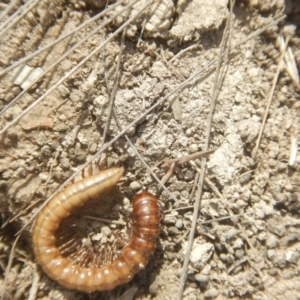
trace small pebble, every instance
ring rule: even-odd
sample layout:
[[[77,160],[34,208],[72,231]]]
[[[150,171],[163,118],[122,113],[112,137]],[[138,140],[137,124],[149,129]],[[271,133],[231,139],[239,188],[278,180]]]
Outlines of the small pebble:
[[[291,279],[295,276],[295,272],[293,270],[289,269],[286,269],[282,271],[282,278],[287,279],[285,280]],[[288,299],[290,299],[289,297]]]
[[[277,163],[276,167],[278,172],[282,172],[286,170],[287,166],[287,164],[282,162],[277,162]]]
[[[2,173],[2,178],[5,179],[11,179],[13,172],[13,170],[8,170]]]
[[[278,269],[276,268],[272,268],[268,270],[268,274],[271,276],[276,276],[278,273]]]
[[[43,181],[47,181],[49,174],[45,172],[41,173],[43,172],[39,173],[38,177]]]
[[[60,160],[61,167],[64,169],[65,169],[65,170],[70,168],[70,162],[68,158],[64,157],[63,156]]]
[[[177,221],[176,219],[175,227],[179,229],[182,229],[183,228],[183,224],[182,219],[178,219]]]
[[[191,144],[189,147],[189,151],[190,153],[194,153],[198,151],[198,145],[196,144]]]
[[[245,184],[245,183],[249,182],[252,177],[252,174],[249,172],[243,174],[242,175],[239,179],[239,181],[241,184]]]
[[[235,256],[238,260],[239,259],[245,256],[245,253],[243,249],[237,249],[235,252]]]
[[[259,196],[255,195],[251,195],[251,201],[255,203],[259,203],[261,198]]]
[[[253,119],[246,119],[239,121],[239,122],[237,126],[238,131],[245,142],[250,143],[254,141],[258,134],[260,127],[260,123],[257,121]]]
[[[276,255],[276,251],[272,249],[268,250],[267,251],[267,255],[268,259],[273,260],[274,259]]]
[[[286,186],[284,187],[287,192],[292,192],[293,190],[293,185],[289,184],[286,184],[288,185],[284,185]]]
[[[279,243],[277,237],[275,235],[271,234],[267,237],[266,244],[267,248],[275,248],[278,244]]]
[[[209,277],[205,275],[201,274],[196,274],[195,276],[195,280],[199,282],[200,286],[203,287],[207,286],[209,279]]]
[[[218,290],[214,288],[207,290],[204,294],[204,298],[207,299],[211,299],[216,298],[219,294]]]
[[[189,181],[193,179],[194,177],[194,171],[190,170],[187,170],[184,174],[183,179],[187,181]]]
[[[7,182],[3,180],[0,180],[0,190],[2,190],[6,189],[7,185]]]
[[[80,151],[78,151],[75,155],[74,159],[78,162],[81,163],[85,162],[86,160],[86,154],[84,152]]]
[[[46,157],[51,157],[52,155],[52,150],[50,146],[46,145],[41,148],[41,153]]]
[[[18,177],[23,177],[24,179],[27,175],[27,170],[25,168],[21,167],[17,169],[16,172],[15,172]]]
[[[103,226],[101,229],[101,233],[106,236],[107,236],[107,237],[111,235],[111,229],[107,226]]]
[[[49,141],[48,143],[52,150],[57,150],[60,146],[60,144],[56,141]]]
[[[141,189],[142,185],[137,181],[134,181],[130,183],[130,188],[133,190],[137,190]]]
[[[168,233],[171,235],[176,235],[180,234],[180,232],[176,227],[172,226],[168,229]]]
[[[281,237],[280,243],[281,247],[287,247],[291,244],[295,243],[295,242],[299,241],[300,237],[300,233],[294,232],[291,233],[287,235],[282,238]]]
[[[279,220],[272,219],[268,220],[268,228],[269,232],[270,232],[280,237],[284,235],[286,231],[286,228],[283,223],[280,222],[280,220]]]
[[[192,265],[195,269],[199,269],[203,268],[210,258],[213,253],[214,249],[214,248],[213,244],[209,243],[194,243],[194,244],[190,257],[190,261]],[[184,251],[185,253],[186,246],[184,247]]]
[[[277,253],[277,256],[274,261],[274,266],[278,267],[282,269],[286,267],[286,262],[285,253]]]
[[[293,250],[288,250],[285,254],[286,260],[287,262],[292,263],[297,263],[298,259],[299,259],[300,253]]]
[[[97,144],[95,143],[91,143],[89,146],[89,153],[93,154],[96,153],[97,149]]]

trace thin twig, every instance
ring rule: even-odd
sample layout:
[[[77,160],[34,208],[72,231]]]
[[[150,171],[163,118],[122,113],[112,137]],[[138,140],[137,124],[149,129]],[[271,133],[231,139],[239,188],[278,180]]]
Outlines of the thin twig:
[[[201,47],[199,44],[195,44],[193,45],[188,47],[184,49],[179,52],[173,57],[169,60],[170,63],[174,60],[176,59],[183,54],[194,49],[194,48]]]
[[[177,165],[185,163],[191,160],[193,160],[198,159],[202,157],[207,156],[210,154],[214,153],[217,150],[215,149],[211,150],[198,152],[188,155],[172,159],[167,159],[161,166],[161,167],[165,167],[171,164],[171,163],[175,163]]]
[[[31,286],[29,293],[28,300],[35,300],[36,298],[39,287],[40,277],[40,273],[38,269],[37,264],[34,264],[33,277],[32,283]]]
[[[102,145],[100,146],[103,146],[105,142],[109,126],[110,126],[112,112],[114,104],[116,94],[118,86],[120,71],[119,73],[121,63],[124,46],[126,31],[127,33],[127,27],[125,27],[122,33],[120,50],[118,56],[116,68],[116,75],[114,79],[112,92],[109,98],[109,103],[107,111],[106,121],[102,138]],[[107,76],[106,77],[106,81],[107,89],[109,89],[108,80]],[[129,8],[127,11],[127,19],[129,15]],[[107,75],[106,72],[104,73]]]
[[[276,85],[279,75],[280,71],[282,67],[282,64],[287,47],[289,41],[289,37],[287,37],[284,48],[281,53],[281,55],[278,62],[276,74],[275,72],[274,76],[272,86],[266,108],[264,116],[260,130],[258,138],[257,138],[255,147],[252,153],[252,158],[255,159],[256,159],[256,157],[261,140],[265,127],[265,126],[269,111]]]
[[[10,271],[14,257],[15,251],[15,249],[21,235],[18,235],[15,240],[13,244],[11,249],[7,266],[5,270],[5,274],[3,283],[2,287],[2,291],[1,300],[4,300],[5,298],[6,288],[8,277],[8,275]]]
[[[183,296],[184,287],[186,282],[187,274],[187,270],[189,262],[193,244],[195,232],[197,224],[198,215],[201,202],[203,188],[207,162],[207,158],[203,156],[201,163],[201,172],[198,184],[198,194],[195,200],[194,208],[191,227],[187,246],[180,279],[178,292],[177,299],[181,300]],[[223,80],[220,74],[222,63],[223,57],[222,53],[224,53],[228,56],[230,52],[229,47],[226,51],[226,46],[228,35],[230,38],[230,34],[232,29],[232,21],[233,15],[232,11],[233,5],[231,2],[231,9],[222,40],[220,50],[220,54],[218,58],[218,62],[216,68],[214,84],[211,98],[210,111],[209,111],[204,150],[204,151],[208,151],[210,142],[210,137],[212,124],[213,114],[215,109],[216,103],[220,88],[221,83]]]
[[[125,226],[126,224],[126,222],[119,221],[115,220],[113,220],[102,218],[90,216],[83,216],[84,219],[87,219],[99,221],[104,223],[113,224],[121,225]]]
[[[255,214],[254,210],[253,212],[249,212],[238,214],[232,214],[230,215],[225,217],[215,218],[211,220],[203,221],[199,222],[200,225],[209,224],[215,222],[223,221],[226,220],[231,219],[237,217],[239,217],[251,214]]]

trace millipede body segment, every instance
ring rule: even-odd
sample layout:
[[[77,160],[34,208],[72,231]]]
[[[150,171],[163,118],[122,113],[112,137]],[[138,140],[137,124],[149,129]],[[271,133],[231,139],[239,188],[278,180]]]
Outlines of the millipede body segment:
[[[81,206],[88,200],[97,196],[115,185],[123,174],[123,168],[111,168],[77,182],[68,186],[49,201],[49,202],[41,211],[37,217],[33,230],[33,247],[38,262],[49,277],[65,287],[86,292],[103,291],[112,289],[131,280],[135,274],[145,267],[156,246],[156,240],[160,231],[160,210],[157,198],[147,192],[140,193],[133,199],[133,218],[134,224],[133,231],[133,235],[129,243],[123,250],[122,254],[109,265],[98,268],[89,268],[74,264],[61,254],[59,249],[56,244],[56,232],[62,220],[70,215],[71,211],[75,208]]]

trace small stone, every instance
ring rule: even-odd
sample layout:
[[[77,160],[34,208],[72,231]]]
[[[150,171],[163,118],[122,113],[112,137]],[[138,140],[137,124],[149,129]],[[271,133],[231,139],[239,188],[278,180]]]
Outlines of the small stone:
[[[276,167],[278,172],[282,172],[286,170],[287,166],[287,164],[282,162],[277,162],[277,163]]]
[[[189,181],[193,179],[194,177],[194,171],[192,170],[186,170],[188,171],[181,172],[179,177],[180,179],[184,179],[185,181]]]
[[[255,203],[259,203],[261,198],[259,196],[255,195],[251,195],[251,201]]]
[[[66,98],[70,93],[69,89],[63,85],[61,85],[57,88],[59,92],[61,97],[64,98]]]
[[[292,244],[298,241],[299,241],[300,237],[300,233],[294,232],[291,233],[287,235],[282,238],[281,237],[280,243],[281,247],[287,247]]]
[[[216,298],[219,294],[218,290],[214,288],[207,290],[204,294],[204,298],[207,299],[211,299]]]
[[[49,174],[45,172],[41,173],[43,172],[39,173],[38,177],[43,181],[45,181],[46,182],[48,178]]]
[[[191,144],[189,147],[189,153],[194,153],[198,151],[198,145],[196,144]]]
[[[286,184],[285,187],[284,187],[287,192],[292,192],[293,190],[293,185],[289,184]]]
[[[297,263],[298,260],[300,255],[299,252],[297,252],[293,250],[288,250],[285,254],[286,260],[287,262],[292,263]]]
[[[196,274],[195,276],[195,280],[198,281],[201,287],[206,287],[208,283],[209,279],[209,277],[205,275],[201,274]]]
[[[77,137],[77,139],[82,145],[87,146],[88,144],[89,139],[88,138],[84,132],[78,132]]]
[[[278,269],[276,268],[272,268],[268,270],[268,274],[271,276],[276,276],[278,273]]]
[[[46,157],[51,157],[52,155],[52,150],[50,146],[46,145],[41,148],[41,153]]]
[[[282,278],[286,279],[284,280],[292,279],[295,275],[295,274],[294,270],[288,269],[286,269],[282,271]],[[287,298],[290,299],[292,298]]]
[[[278,194],[274,194],[273,196],[276,201],[276,202],[281,203],[285,203],[287,200],[287,195],[283,193],[276,193]]]
[[[243,249],[237,249],[235,252],[235,257],[238,259],[240,259],[244,257],[245,255],[245,253]]]
[[[180,232],[176,227],[172,226],[168,229],[168,233],[171,235],[176,235],[180,234]]]
[[[130,183],[130,188],[133,190],[137,190],[141,189],[142,185],[137,181],[134,181]]]
[[[3,180],[0,180],[0,190],[5,190],[7,186],[7,182]]]
[[[281,236],[280,237],[284,235],[286,231],[286,228],[281,220],[276,220],[273,218],[269,220],[268,220],[267,224],[269,232],[270,232],[277,235],[277,236]]]
[[[12,170],[8,170],[2,173],[2,178],[5,179],[10,179],[11,178],[14,171]]]
[[[201,271],[201,274],[206,275],[208,275],[206,276],[210,275],[211,271],[211,266],[208,264],[205,266],[204,267]]]
[[[269,249],[271,250],[267,250],[267,255],[268,259],[273,260],[276,256],[276,251],[273,249]]]
[[[111,235],[111,229],[107,226],[103,226],[101,229],[101,233],[106,236],[107,236],[107,237]]]
[[[278,243],[279,244],[278,240],[276,236],[272,234],[271,234],[267,237],[266,244],[267,248],[273,248],[277,247]]]
[[[247,172],[243,174],[242,175],[239,179],[239,181],[241,184],[245,184],[245,183],[249,182],[252,177],[252,174],[249,172]]]
[[[51,149],[55,151],[55,150],[59,149],[60,145],[57,141],[49,141],[48,143],[51,148]]]
[[[274,261],[274,266],[278,267],[282,269],[286,267],[286,262],[285,253],[277,253],[277,256]]]
[[[68,158],[64,157],[63,156],[60,160],[61,167],[64,169],[65,169],[65,170],[70,168],[70,162]]]
[[[74,127],[70,132],[66,134],[63,141],[62,140],[62,145],[66,147],[69,147],[75,144],[76,138],[78,133],[80,129],[80,126],[78,125]]]
[[[21,167],[17,169],[15,173],[17,176],[17,177],[21,177],[25,178],[27,175],[27,170],[25,168]]]
[[[190,261],[192,265],[195,269],[200,269],[204,267],[212,255],[214,250],[214,248],[213,244],[207,243],[196,243],[198,242],[194,243],[192,251],[190,257]],[[185,244],[184,249],[184,255],[185,253],[187,244]]]
[[[63,176],[62,177],[62,173],[61,169],[59,170],[54,170],[52,174],[53,179],[60,181],[61,181]]]
[[[242,138],[245,142],[250,143],[254,141],[258,134],[260,127],[260,123],[253,119],[240,120],[237,127],[240,134]]]
[[[63,132],[67,131],[68,127],[65,123],[61,122],[62,123],[55,124],[53,128],[54,131]]]
[[[86,154],[84,152],[80,151],[78,151],[75,156],[74,158],[77,162],[82,163],[86,161]]]
[[[44,132],[42,131],[40,131],[37,136],[35,141],[39,146],[43,146],[46,140],[46,137]]]
[[[93,154],[96,153],[97,149],[97,144],[95,143],[91,143],[89,146],[89,153]]]
[[[177,221],[176,219],[175,227],[179,229],[182,229],[183,228],[183,224],[182,219],[178,219]]]

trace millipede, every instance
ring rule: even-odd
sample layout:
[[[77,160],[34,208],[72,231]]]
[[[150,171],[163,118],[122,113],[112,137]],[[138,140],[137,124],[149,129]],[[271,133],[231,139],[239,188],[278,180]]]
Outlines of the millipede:
[[[145,267],[151,255],[155,250],[157,238],[160,232],[160,209],[157,198],[153,195],[147,192],[138,193],[133,200],[133,234],[127,246],[124,247],[122,254],[109,264],[98,268],[90,267],[83,267],[68,260],[68,258],[63,256],[58,247],[56,233],[62,220],[68,217],[74,209],[81,206],[90,199],[100,195],[117,184],[123,173],[124,169],[115,167],[102,171],[97,174],[85,178],[68,186],[51,199],[38,215],[34,224],[32,237],[34,253],[38,262],[46,274],[61,285],[70,289],[74,289],[85,292],[104,291],[113,289],[117,286],[129,282],[135,274]]]

